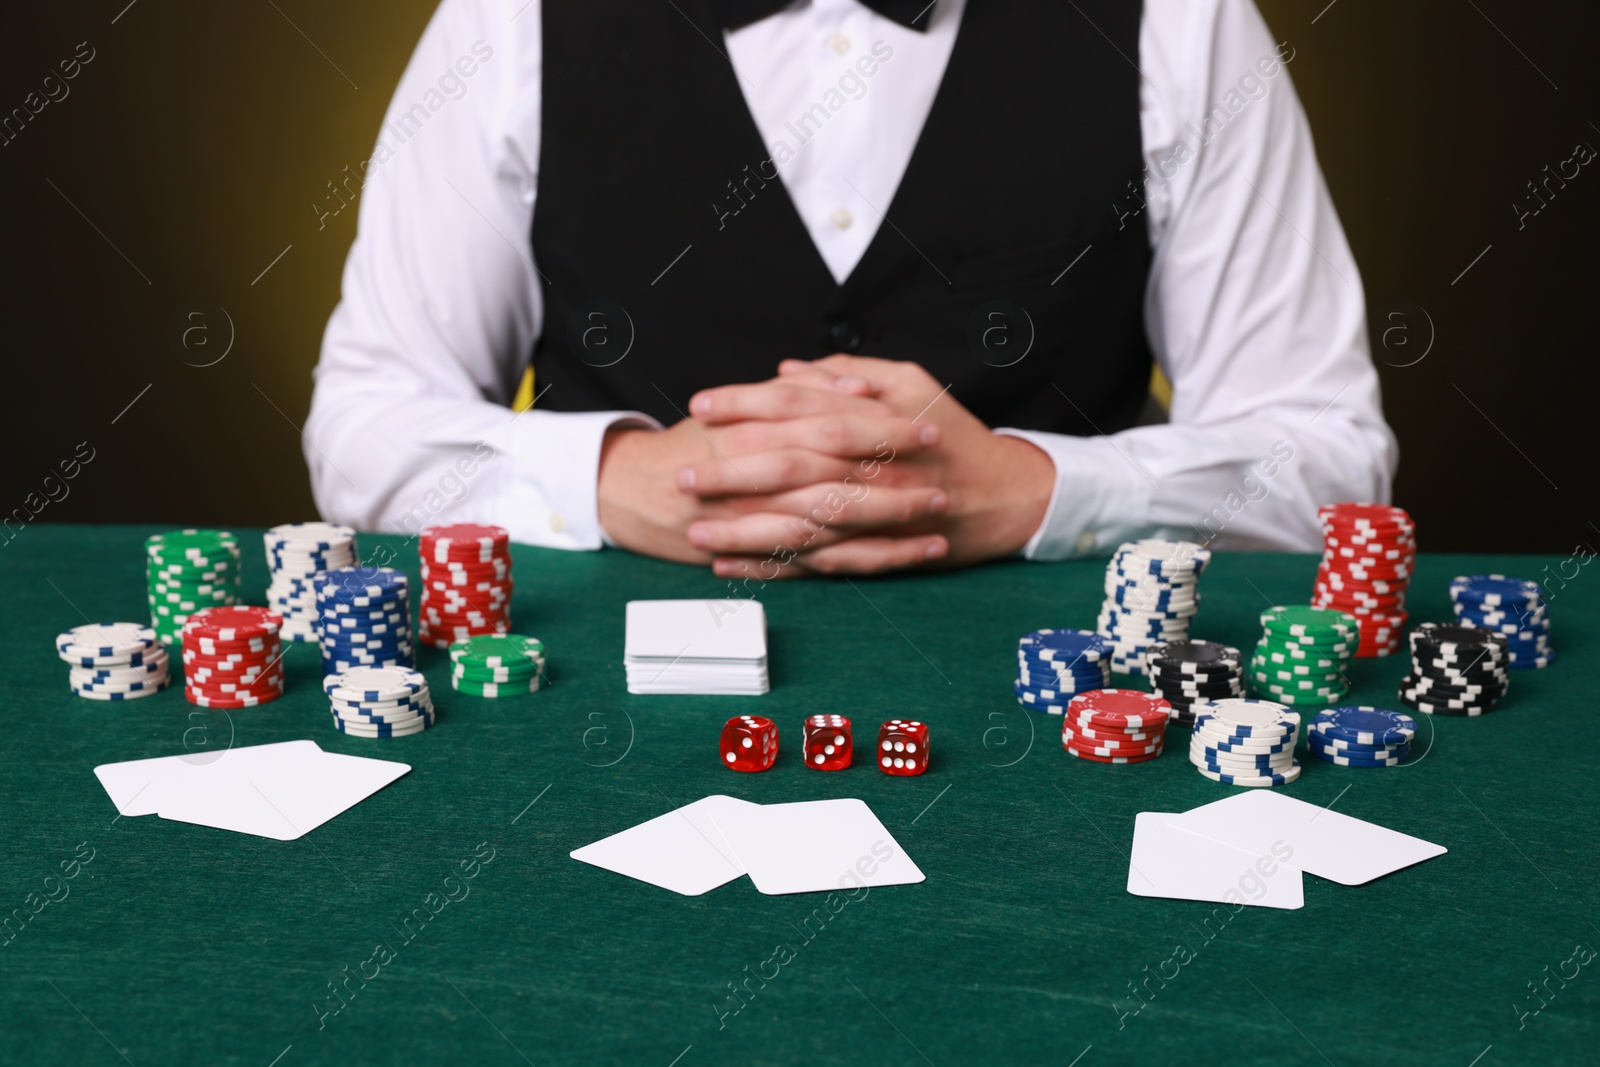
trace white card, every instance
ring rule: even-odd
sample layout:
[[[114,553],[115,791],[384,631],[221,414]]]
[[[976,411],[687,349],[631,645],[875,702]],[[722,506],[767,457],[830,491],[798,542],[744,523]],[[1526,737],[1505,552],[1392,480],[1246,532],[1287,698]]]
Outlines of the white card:
[[[714,811],[712,817],[759,891],[768,895],[918,883],[926,878],[863,800],[845,799],[741,807]]]
[[[272,744],[199,752],[106,764],[93,769],[121,816],[134,816],[156,814],[169,788],[184,788],[184,783],[206,779],[220,771],[225,774],[244,773],[261,761],[274,759],[278,750],[321,752],[314,740],[298,740]]]
[[[1168,818],[1176,827],[1260,856],[1278,856],[1283,862],[1308,873],[1346,885],[1359,885],[1448,851],[1442,846],[1290,797],[1275,790],[1255,788]]]
[[[719,600],[657,600],[628,602],[626,608],[625,657],[651,657],[668,662],[678,660],[759,660],[766,656],[766,623],[763,605],[754,600],[723,599]]]
[[[323,752],[313,742],[309,751],[280,745],[273,757],[244,767],[226,767],[227,760],[218,761],[219,771],[202,780],[192,776],[178,788],[168,788],[158,809],[161,818],[281,840],[293,840],[313,830],[395,781],[412,769],[404,763]]]
[[[1169,822],[1179,816],[1170,813],[1144,812],[1137,814],[1126,890],[1133,895],[1197,901],[1250,905],[1293,910],[1304,906],[1302,873],[1298,869],[1270,859],[1264,859],[1182,830]]]
[[[727,796],[712,795],[569,853],[572,858],[688,896],[700,895],[746,873],[719,831],[712,814],[759,806]]]

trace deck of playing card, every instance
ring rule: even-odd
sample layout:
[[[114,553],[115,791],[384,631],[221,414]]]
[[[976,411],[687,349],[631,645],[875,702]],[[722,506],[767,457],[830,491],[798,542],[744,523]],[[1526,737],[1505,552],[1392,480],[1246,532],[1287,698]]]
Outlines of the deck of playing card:
[[[764,895],[833,891],[922,882],[926,877],[862,800],[846,799],[763,805],[715,794],[573,851],[572,858],[685,895],[699,895],[746,874]]]
[[[762,604],[751,599],[629,601],[626,608],[625,664],[629,693],[640,694],[762,695],[769,691],[765,614]]]
[[[408,764],[325,752],[312,740],[302,740],[208,752],[144,759],[96,766],[95,773],[121,816],[159,814],[162,818],[282,840],[293,840],[307,833],[392,783],[411,769]]]

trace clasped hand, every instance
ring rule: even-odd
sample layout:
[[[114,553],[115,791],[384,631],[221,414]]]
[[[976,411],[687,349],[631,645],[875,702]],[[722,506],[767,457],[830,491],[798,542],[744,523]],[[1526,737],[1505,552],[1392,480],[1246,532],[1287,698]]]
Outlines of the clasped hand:
[[[814,362],[785,361],[772,381],[707,389],[690,398],[689,417],[663,431],[618,429],[607,435],[600,464],[599,519],[613,541],[636,552],[686,562],[709,563],[718,576],[774,578],[816,574],[864,574],[918,566],[955,566],[1010,555],[1021,549],[1039,526],[1048,505],[1055,475],[1051,458],[1026,440],[994,434],[921,367],[912,363],[837,355]]]

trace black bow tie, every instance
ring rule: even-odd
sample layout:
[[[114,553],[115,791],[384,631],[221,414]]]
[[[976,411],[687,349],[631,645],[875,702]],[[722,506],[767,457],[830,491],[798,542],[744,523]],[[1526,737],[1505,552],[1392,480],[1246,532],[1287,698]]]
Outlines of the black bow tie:
[[[763,19],[788,6],[792,0],[712,0],[721,26],[728,29],[735,29]],[[864,5],[881,15],[909,28],[926,31],[936,0],[862,0]]]

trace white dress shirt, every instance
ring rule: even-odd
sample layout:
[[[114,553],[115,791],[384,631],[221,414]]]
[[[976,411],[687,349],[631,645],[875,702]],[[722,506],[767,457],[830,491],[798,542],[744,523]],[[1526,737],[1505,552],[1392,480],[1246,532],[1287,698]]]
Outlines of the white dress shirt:
[[[1279,51],[1251,0],[1145,0],[1137,59],[1146,181],[1115,210],[1143,213],[1155,256],[1145,298],[1145,330],[1173,389],[1170,423],[1088,437],[999,429],[1030,440],[1054,459],[1057,480],[1047,514],[1024,553],[1039,560],[1103,553],[1127,538],[1166,534],[1226,547],[1313,550],[1321,545],[1315,505],[1338,500],[1387,500],[1397,456],[1369,355],[1361,281],[1315,158],[1310,132]],[[597,466],[604,431],[636,413],[508,411],[544,315],[529,235],[537,196],[542,82],[540,0],[443,0],[398,85],[362,186],[358,233],[345,267],[341,300],[326,329],[304,441],[315,495],[324,517],[367,528],[413,533],[427,522],[498,522],[518,541],[574,549],[597,549],[605,540],[597,515]],[[906,29],[852,0],[798,0],[776,15],[706,42],[707,62],[733,62],[749,108],[809,233],[836,279],[844,280],[877,231],[929,112],[960,24],[965,0],[939,0],[926,33]],[[893,52],[803,147],[785,124],[820,100],[857,57]],[[1068,135],[1069,109],[1039,101],[1040,136]]]

